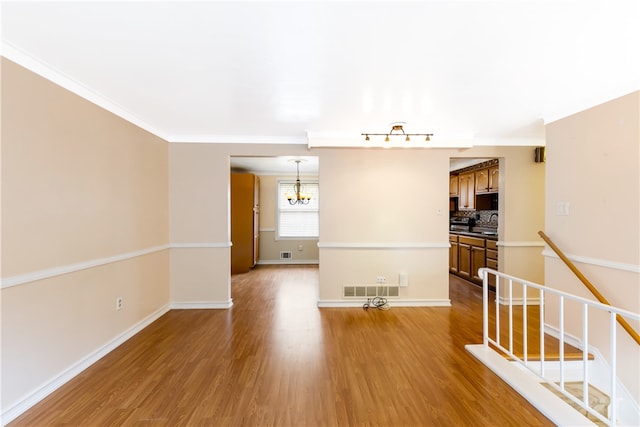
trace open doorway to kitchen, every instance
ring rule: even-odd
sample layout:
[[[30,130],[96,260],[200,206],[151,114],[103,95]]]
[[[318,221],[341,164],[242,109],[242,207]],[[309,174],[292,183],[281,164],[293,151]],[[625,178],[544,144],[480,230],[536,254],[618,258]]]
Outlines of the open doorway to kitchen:
[[[319,187],[319,160],[317,156],[230,156],[230,187],[231,255],[231,275],[243,274],[260,265],[284,266],[297,265],[318,265],[319,213],[320,196]]]
[[[477,285],[483,285],[477,270],[483,267],[498,269],[498,251],[497,242],[499,238],[501,217],[499,198],[501,185],[500,158],[451,158],[449,176],[450,215],[449,222],[449,240],[450,244],[449,273]]]

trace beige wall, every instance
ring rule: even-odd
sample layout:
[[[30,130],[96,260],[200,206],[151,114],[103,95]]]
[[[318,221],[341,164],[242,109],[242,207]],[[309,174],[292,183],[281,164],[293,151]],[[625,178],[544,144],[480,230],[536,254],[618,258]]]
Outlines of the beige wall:
[[[173,307],[203,307],[216,308],[229,307],[232,303],[232,290],[230,284],[230,220],[229,216],[230,156],[301,156],[310,154],[305,146],[272,144],[213,144],[179,143],[170,145],[170,188],[171,266],[171,299]]]
[[[2,66],[2,412],[93,353],[99,351],[132,328],[169,307],[168,143],[152,135],[3,58]],[[122,310],[116,311],[115,302],[118,295],[125,300]]]
[[[316,150],[320,157],[320,179],[322,191],[320,254],[320,300],[329,303],[341,300],[341,286],[351,284],[374,284],[377,276],[385,276],[388,283],[398,283],[399,273],[409,274],[409,286],[400,288],[400,299],[409,303],[429,305],[448,301],[448,182],[450,157],[467,158],[496,157],[501,158],[500,225],[500,270],[510,274],[517,274],[531,281],[542,282],[544,275],[541,240],[535,234],[544,227],[544,166],[533,162],[533,147],[478,147],[465,150],[436,149],[432,150],[406,150],[364,149]]]
[[[219,154],[217,146],[204,144],[170,144],[170,231],[172,247],[171,252],[171,302],[178,307],[197,305],[204,307],[227,307],[231,305],[230,286],[230,263],[229,176],[229,156]]]
[[[640,309],[640,228],[638,219],[640,186],[640,91],[630,94],[546,125],[547,153],[546,223],[548,235],[562,251],[573,258],[576,265],[613,305],[638,313]],[[618,327],[620,349],[618,365],[621,378],[639,402],[640,380],[637,375],[640,364],[640,348]],[[546,260],[546,285],[592,299],[583,286],[559,259],[549,256]],[[605,323],[595,318],[589,323],[596,336],[590,342],[608,357],[609,347]],[[577,319],[581,318],[579,308],[573,306],[566,317],[568,331],[579,338],[582,334]],[[569,202],[569,216],[561,216],[556,213],[557,203]],[[558,321],[551,308],[547,321],[556,326]],[[636,321],[635,330],[640,331]]]
[[[401,289],[400,299],[411,299],[419,305],[428,301],[437,304],[448,303],[448,175],[449,159],[448,152],[441,150],[324,149],[320,151],[320,179],[322,194],[320,225],[320,301],[324,303],[339,302],[342,298],[342,285],[375,284],[377,276],[385,276],[389,284],[398,284],[400,272],[409,274],[409,287]]]
[[[282,176],[260,175],[260,237],[259,264],[298,263],[317,263],[319,258],[318,239],[277,239],[277,180],[282,179],[295,180],[295,175],[287,176]],[[291,251],[293,259],[284,261],[280,260],[280,251]],[[301,175],[301,180],[304,184],[305,179],[313,180],[317,180],[318,176],[309,176]]]
[[[499,147],[458,150],[309,149],[297,145],[214,144],[170,144],[171,180],[171,243],[189,246],[184,248],[171,248],[171,293],[173,302],[225,305],[231,298],[228,250],[229,157],[235,156],[318,155],[320,167],[319,179],[322,195],[320,210],[320,301],[329,303],[341,300],[342,285],[375,283],[376,276],[384,275],[389,283],[397,283],[400,272],[409,274],[409,287],[401,289],[401,299],[423,304],[448,302],[448,173],[450,157],[500,157],[503,183],[500,220],[501,234],[500,260],[501,271],[520,275],[529,280],[542,282],[544,277],[541,242],[536,233],[544,227],[544,165],[533,163],[533,147]],[[262,200],[261,228],[268,228],[275,220],[267,199]],[[264,197],[275,184],[275,179],[262,176],[261,185]]]

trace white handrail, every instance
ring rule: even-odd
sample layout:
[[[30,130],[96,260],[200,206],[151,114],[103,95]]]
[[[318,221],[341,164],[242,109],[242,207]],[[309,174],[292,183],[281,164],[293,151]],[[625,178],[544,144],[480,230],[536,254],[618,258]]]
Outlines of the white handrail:
[[[617,341],[616,337],[617,315],[630,319],[640,321],[640,314],[635,313],[554,289],[487,268],[481,268],[478,275],[483,278],[483,344],[486,348],[491,344],[530,371],[553,388],[601,421],[610,426],[615,426],[617,413],[616,378]],[[588,325],[588,313],[590,309],[609,313],[610,345],[610,366],[609,370],[610,386],[610,406],[607,418],[588,406],[588,381],[590,377],[588,359],[589,330]],[[565,334],[565,300],[573,301],[582,304],[582,353],[583,399],[578,399],[565,390],[565,356],[564,352]],[[544,345],[545,327],[544,319],[545,311],[545,302],[551,297],[557,297],[559,304],[559,349],[560,353],[559,368],[560,372],[559,385],[546,374]],[[540,337],[540,366],[538,370],[532,368],[527,354],[528,330],[527,316],[528,296],[527,289],[536,289],[539,295]],[[523,359],[514,353],[513,336],[514,331],[513,312],[513,284],[522,286],[523,344]],[[489,325],[489,275],[495,276],[496,309],[495,314],[495,339],[490,336]],[[508,302],[508,347],[504,347],[500,342],[501,329],[499,303],[501,297]],[[508,299],[501,295],[500,283],[507,283]]]

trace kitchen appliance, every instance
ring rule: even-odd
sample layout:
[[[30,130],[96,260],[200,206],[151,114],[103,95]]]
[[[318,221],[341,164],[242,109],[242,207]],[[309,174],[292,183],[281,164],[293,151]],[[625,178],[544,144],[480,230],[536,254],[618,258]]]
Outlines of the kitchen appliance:
[[[470,217],[451,217],[450,220],[450,231],[464,231],[469,232],[471,228],[475,225],[475,219]]]

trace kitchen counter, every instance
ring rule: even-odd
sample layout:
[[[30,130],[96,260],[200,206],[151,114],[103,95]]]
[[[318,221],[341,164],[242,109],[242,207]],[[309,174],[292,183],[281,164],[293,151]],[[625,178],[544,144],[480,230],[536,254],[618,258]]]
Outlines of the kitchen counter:
[[[468,231],[450,230],[449,232],[450,234],[461,235],[483,238],[488,240],[492,240],[497,241],[498,237],[497,231],[494,232],[497,234],[491,234],[495,231],[482,230],[466,232]]]

